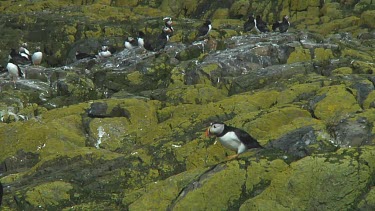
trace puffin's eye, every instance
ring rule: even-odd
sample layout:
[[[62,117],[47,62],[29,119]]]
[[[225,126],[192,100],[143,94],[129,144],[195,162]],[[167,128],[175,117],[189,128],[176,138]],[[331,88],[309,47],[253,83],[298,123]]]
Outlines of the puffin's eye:
[[[216,125],[213,125],[214,128],[216,128]]]

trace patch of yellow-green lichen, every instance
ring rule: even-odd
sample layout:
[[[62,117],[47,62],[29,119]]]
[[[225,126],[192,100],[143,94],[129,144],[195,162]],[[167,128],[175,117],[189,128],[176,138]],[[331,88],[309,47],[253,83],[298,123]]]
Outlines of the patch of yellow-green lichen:
[[[333,74],[339,74],[348,75],[353,73],[353,72],[352,68],[348,67],[340,67],[342,68],[337,68],[332,71]]]
[[[246,179],[246,170],[240,168],[239,166],[244,164],[244,162],[240,160],[241,161],[234,161],[226,163],[221,171],[219,170],[212,175],[199,181],[202,185],[197,187],[196,189],[188,192],[182,199],[177,201],[174,207],[174,210],[198,210],[203,208],[201,207],[208,207],[213,210],[226,210],[232,206],[237,206],[237,201],[240,196],[242,192],[242,188],[245,183]]]
[[[322,210],[327,210],[336,209],[341,210],[354,205],[351,203],[362,194],[362,190],[366,187],[368,179],[370,178],[371,174],[367,165],[360,165],[357,160],[341,155],[339,161],[336,159],[330,159],[320,156],[310,156],[292,163],[288,168],[281,172],[276,174],[272,180],[270,185],[259,195],[246,201],[246,206],[262,210],[266,207],[261,203],[267,201],[275,209],[278,207],[300,210],[308,209],[312,207]],[[299,197],[288,197],[291,192]],[[335,157],[334,153],[330,156]]]
[[[151,183],[145,186],[145,188],[147,191],[139,193],[138,194],[143,196],[138,196],[139,198],[135,199],[131,199],[125,195],[123,202],[126,206],[131,202],[132,202],[129,207],[129,210],[154,210],[152,209],[161,210],[167,210],[172,203],[181,191],[188,185],[194,182],[207,168],[198,168],[193,170],[184,172],[175,176],[170,177],[165,180]]]
[[[375,91],[373,91],[375,90],[371,91],[368,95],[366,99],[363,103],[363,107],[366,109],[370,108],[370,106],[373,107],[375,106]]]
[[[313,95],[316,91],[320,89],[321,85],[321,83],[319,82],[315,82],[313,83],[300,84],[292,85],[287,89],[283,90],[280,94],[277,99],[277,103],[280,104],[286,104],[291,103],[298,99],[301,95]]]
[[[34,187],[26,192],[26,201],[35,207],[39,207],[58,206],[60,203],[65,202],[70,200],[70,196],[69,191],[70,191],[74,188],[73,187],[70,183],[62,181],[56,181],[52,182],[44,183],[42,184]]]
[[[274,108],[270,110],[265,114],[250,122],[243,126],[243,128],[249,128],[248,131],[252,131],[253,137],[262,137],[262,139],[270,140],[275,139],[289,132],[301,127],[306,126],[313,126],[321,123],[317,120],[312,118],[310,113],[306,110],[301,109],[300,107],[294,106],[288,106],[286,107]]]
[[[331,49],[317,48],[315,48],[314,51],[314,60],[319,61],[326,61],[333,58],[334,57]]]
[[[217,9],[213,14],[212,17],[213,20],[220,19],[225,19],[229,18],[229,12],[228,8],[221,8]]]
[[[138,85],[142,84],[143,74],[142,74],[138,71],[134,71],[134,72],[127,74],[127,78],[130,82],[130,84],[137,85]]]
[[[326,120],[330,119],[338,115],[341,116],[345,115],[349,113],[353,113],[362,110],[358,104],[354,95],[347,91],[345,85],[338,85],[336,86],[330,86],[321,88],[317,94],[318,95],[325,95],[324,99],[323,99],[317,103],[314,109],[314,113],[319,119]]]
[[[301,62],[310,61],[311,59],[311,55],[309,49],[305,49],[300,47],[297,47],[290,55],[287,61],[288,65],[289,64],[297,62]]]
[[[185,86],[174,89],[169,89],[166,94],[170,102],[171,100],[172,104],[175,104],[181,103],[196,104],[206,104],[206,103],[218,101],[222,99],[227,96],[227,93],[224,91],[211,86],[200,84],[198,84],[194,86]]]

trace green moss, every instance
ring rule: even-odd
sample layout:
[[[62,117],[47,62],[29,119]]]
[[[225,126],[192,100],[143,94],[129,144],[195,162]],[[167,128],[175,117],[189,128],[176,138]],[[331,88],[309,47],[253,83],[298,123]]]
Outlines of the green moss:
[[[252,134],[255,138],[269,140],[275,139],[287,133],[303,126],[318,125],[320,124],[320,122],[312,118],[309,112],[300,108],[296,106],[287,106],[289,107],[275,108],[270,110],[265,114],[259,117],[253,121],[245,125],[242,127],[248,131],[252,131]]]
[[[213,20],[220,19],[225,19],[229,18],[229,9],[225,8],[221,8],[217,9],[213,14],[212,17]]]
[[[333,74],[341,74],[348,75],[353,73],[353,72],[352,68],[348,67],[340,67],[342,68],[338,68],[332,71]]]
[[[224,98],[227,94],[225,91],[218,89],[214,87],[201,84],[198,84],[194,86],[187,86],[181,87],[174,89],[169,89],[166,94],[168,98],[168,101],[172,103],[173,104],[183,103],[194,104],[206,104],[206,103],[218,101]]]
[[[335,86],[323,87],[316,95],[325,95],[324,99],[317,103],[314,109],[314,113],[319,119],[326,120],[330,119],[337,115],[341,116],[350,113],[356,112],[361,110],[361,109],[356,100],[354,95],[348,92],[343,84]]]
[[[139,71],[135,71],[127,75],[127,79],[130,81],[130,84],[138,85],[142,83],[143,76]]]
[[[297,62],[301,62],[310,61],[311,59],[310,51],[307,49],[305,49],[298,47],[290,55],[287,61],[287,64],[289,64]]]
[[[375,10],[367,10],[369,11],[364,11],[361,15],[361,23],[366,26],[373,29],[375,28]]]
[[[317,48],[315,48],[314,51],[314,60],[317,61],[326,61],[333,58],[334,57],[331,49]]]
[[[242,188],[245,182],[246,178],[246,170],[239,168],[240,163],[236,161],[226,163],[226,168],[216,173],[209,177],[203,178],[198,182],[202,184],[192,191],[188,192],[182,199],[177,201],[174,206],[173,210],[199,210],[203,208],[207,209],[218,210],[227,210],[231,207],[238,206],[237,200],[240,196],[242,192]],[[226,181],[224,183],[221,181]]]
[[[42,207],[57,206],[59,205],[70,200],[70,196],[69,191],[73,189],[73,187],[70,183],[61,181],[56,181],[54,182],[44,183],[33,188],[26,193],[26,201],[35,207]]]
[[[148,184],[146,187],[147,192],[140,193],[139,191],[135,191],[138,196],[132,199],[126,196],[122,202],[126,205],[130,203],[128,202],[132,202],[129,207],[129,210],[167,210],[176,198],[180,192],[195,180],[197,180],[199,176],[207,170],[206,168],[198,168],[191,171],[187,171],[182,173],[175,176],[170,177],[165,180],[152,183]],[[132,195],[132,193],[129,194]]]
[[[258,208],[263,205],[260,203],[271,201],[274,206],[273,209],[280,207],[295,210],[303,210],[312,208],[322,210],[338,210],[347,209],[354,206],[354,202],[358,197],[362,195],[362,190],[367,186],[367,182],[372,173],[367,165],[360,163],[349,156],[340,157],[340,162],[329,162],[329,155],[327,158],[322,156],[310,156],[293,163],[284,171],[275,175],[269,187],[257,196],[247,201],[247,207]],[[294,197],[290,197],[290,193],[293,193]],[[373,153],[371,158],[374,159]]]
[[[363,106],[365,109],[372,108],[375,106],[375,91],[371,91],[364,102],[363,101]]]
[[[250,5],[249,1],[245,0],[237,0],[239,1],[235,1],[231,6],[229,10],[230,15],[233,17],[244,16],[246,19],[248,15],[248,10]]]
[[[316,82],[312,83],[300,84],[292,85],[287,89],[281,92],[277,99],[277,103],[281,105],[282,104],[286,104],[291,103],[295,101],[299,101],[299,98],[303,98],[304,95],[314,95],[314,93],[320,89],[321,85],[321,83],[319,82]]]

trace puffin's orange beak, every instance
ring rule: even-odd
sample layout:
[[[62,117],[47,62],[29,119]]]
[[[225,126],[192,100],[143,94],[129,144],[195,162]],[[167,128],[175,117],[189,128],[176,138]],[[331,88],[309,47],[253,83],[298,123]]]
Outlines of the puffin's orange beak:
[[[209,129],[211,128],[207,128],[206,132],[205,133],[206,137],[208,137],[212,134],[210,134],[210,130]]]

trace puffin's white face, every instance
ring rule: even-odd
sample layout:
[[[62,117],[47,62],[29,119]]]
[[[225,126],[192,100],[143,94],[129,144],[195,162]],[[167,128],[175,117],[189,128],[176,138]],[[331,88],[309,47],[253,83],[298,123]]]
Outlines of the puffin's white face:
[[[222,123],[211,123],[210,127],[209,128],[209,133],[214,135],[218,135],[222,133],[224,129],[224,124]]]

